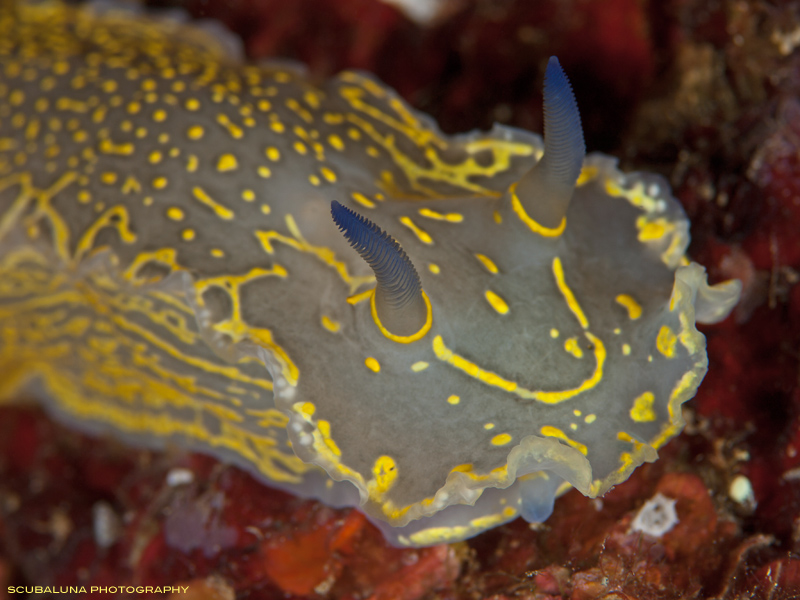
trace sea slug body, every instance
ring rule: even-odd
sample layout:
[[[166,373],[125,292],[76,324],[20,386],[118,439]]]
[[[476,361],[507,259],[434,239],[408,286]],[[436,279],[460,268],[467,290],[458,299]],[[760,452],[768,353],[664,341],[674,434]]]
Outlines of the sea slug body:
[[[576,100],[555,57],[545,72],[545,138],[508,127],[450,137],[367,74],[345,72],[318,87],[288,67],[241,64],[229,58],[209,34],[172,22],[50,4],[0,10],[0,401],[8,402],[30,391],[52,414],[74,426],[149,447],[173,443],[246,467],[268,484],[335,505],[357,505],[395,545],[418,546],[460,540],[515,518],[543,521],[567,483],[593,498],[625,479],[683,427],[680,405],[693,396],[707,369],[705,342],[694,323],[723,320],[739,297],[738,281],[708,286],[703,267],[686,259],[688,220],[661,177],[619,172],[612,157],[585,153]]]

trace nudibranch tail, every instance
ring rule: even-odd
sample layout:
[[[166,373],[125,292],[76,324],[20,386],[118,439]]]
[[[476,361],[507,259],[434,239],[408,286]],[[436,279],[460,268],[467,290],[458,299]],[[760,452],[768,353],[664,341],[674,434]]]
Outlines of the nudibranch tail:
[[[368,219],[336,201],[331,201],[331,214],[335,223],[351,245],[374,271],[377,282],[375,293],[375,306],[380,322],[388,331],[396,336],[408,336],[417,332],[425,325],[427,311],[418,274],[411,261],[397,242],[387,233]]]
[[[560,228],[573,194],[575,184],[580,174],[585,154],[585,146],[578,107],[568,79],[556,57],[550,57],[546,71],[544,83],[544,153],[540,161],[512,187],[511,192],[521,204],[528,217],[545,228],[554,230]]]

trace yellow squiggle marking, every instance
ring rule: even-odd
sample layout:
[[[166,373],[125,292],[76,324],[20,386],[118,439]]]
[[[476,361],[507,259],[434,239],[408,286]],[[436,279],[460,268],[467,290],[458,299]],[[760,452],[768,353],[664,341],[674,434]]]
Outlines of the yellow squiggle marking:
[[[407,216],[400,217],[400,222],[414,233],[419,240],[424,243],[429,245],[433,243],[432,237],[425,231],[420,228]]]
[[[353,109],[384,124],[403,135],[421,149],[429,166],[420,165],[400,149],[393,133],[384,134],[363,117],[349,112],[345,118],[388,152],[396,166],[405,174],[414,190],[431,197],[442,197],[440,193],[421,184],[420,180],[440,181],[454,186],[495,197],[500,196],[499,192],[473,183],[472,178],[480,176],[489,178],[497,173],[508,171],[513,156],[530,156],[535,150],[528,144],[498,140],[479,140],[465,143],[462,148],[470,155],[461,164],[453,164],[440,158],[437,149],[444,149],[449,145],[433,131],[421,123],[399,102],[389,101],[390,106],[401,115],[402,122],[364,101],[365,91],[370,89],[368,82],[356,75],[345,73],[340,76],[343,80],[355,83],[363,87],[341,87],[340,93]],[[492,162],[487,166],[481,166],[472,155],[487,150],[492,153]]]
[[[291,385],[296,386],[299,378],[299,370],[288,354],[274,339],[272,330],[265,328],[256,328],[246,325],[241,315],[241,304],[239,288],[244,284],[261,277],[274,276],[284,278],[288,276],[286,269],[280,265],[275,264],[271,269],[253,268],[246,275],[232,276],[222,276],[199,280],[195,284],[197,300],[202,306],[202,294],[211,287],[218,287],[227,293],[232,303],[231,316],[226,320],[216,323],[212,327],[215,331],[228,335],[233,342],[249,339],[270,350],[272,354],[282,365],[282,375]]]
[[[441,220],[453,223],[458,223],[462,222],[464,218],[462,214],[458,213],[442,213],[426,208],[422,208],[417,211],[421,216],[435,220]]]
[[[566,227],[566,217],[563,217],[559,225],[554,228],[549,228],[542,225],[530,217],[525,210],[519,198],[515,192],[516,186],[516,182],[509,187],[509,192],[511,196],[511,205],[514,212],[525,225],[533,232],[545,237],[557,237],[563,234]]]
[[[127,210],[123,205],[118,205],[108,209],[94,222],[86,229],[77,245],[73,261],[76,264],[81,261],[94,245],[96,237],[100,230],[108,226],[114,227],[118,232],[121,240],[126,243],[130,244],[135,242],[137,238],[135,234],[130,230],[130,218]]]
[[[480,253],[476,253],[475,256],[487,270],[490,274],[495,274],[499,273],[499,270],[495,263],[488,257]]]
[[[573,440],[561,430],[552,426],[543,426],[540,430],[541,434],[548,437],[552,437],[566,442],[570,446],[581,452],[585,457],[588,453],[588,449],[585,445]]]
[[[510,381],[495,373],[483,369],[473,362],[455,353],[446,346],[441,336],[436,335],[431,346],[437,358],[464,372],[485,384],[496,387],[515,394],[524,399],[533,399],[549,404],[556,404],[572,398],[595,387],[602,380],[604,363],[606,359],[606,352],[605,347],[601,340],[586,330],[584,334],[594,346],[594,353],[596,364],[594,372],[577,387],[559,391],[534,391],[519,386],[516,382]]]
[[[576,299],[574,294],[567,284],[565,280],[563,268],[561,261],[558,256],[553,259],[552,267],[557,285],[565,300],[568,306],[578,320],[583,329],[587,329],[589,325],[588,321],[579,304]]]
[[[195,186],[192,190],[193,195],[199,202],[212,209],[218,217],[224,220],[232,220],[235,216],[232,210],[220,204],[212,198],[199,186]]]
[[[383,335],[389,339],[396,342],[405,344],[414,342],[420,339],[426,335],[432,326],[432,309],[430,301],[427,295],[424,291],[421,292],[426,308],[426,318],[425,322],[417,332],[408,336],[401,336],[393,334],[386,329],[380,321],[375,303],[374,289],[370,291],[370,304],[371,314],[374,321]]]
[[[626,294],[621,294],[615,297],[616,302],[626,309],[631,320],[635,320],[641,317],[642,313],[642,307],[634,298]]]
[[[288,213],[284,219],[292,237],[286,236],[276,231],[256,231],[255,234],[268,254],[274,254],[272,240],[280,242],[296,250],[314,255],[325,264],[333,268],[344,282],[349,285],[351,294],[363,284],[375,282],[374,276],[351,276],[348,271],[347,266],[343,261],[337,260],[334,251],[329,248],[310,244],[302,235],[292,215]]]

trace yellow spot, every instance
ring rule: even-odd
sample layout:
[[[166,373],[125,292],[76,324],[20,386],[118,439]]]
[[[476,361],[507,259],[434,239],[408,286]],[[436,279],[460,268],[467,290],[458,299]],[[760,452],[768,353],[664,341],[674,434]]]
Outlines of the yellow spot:
[[[186,241],[191,241],[195,239],[196,234],[194,230],[190,229],[185,229],[182,233],[182,239]]]
[[[351,197],[354,201],[363,206],[367,208],[375,208],[376,205],[364,195],[358,192],[351,193]]]
[[[417,361],[419,362],[415,362],[411,367],[412,372],[420,372],[428,368],[430,364],[424,361]]]
[[[154,121],[158,122],[162,122],[167,119],[167,114],[165,110],[163,109],[158,109],[154,112],[152,117]]]
[[[342,114],[334,113],[326,113],[323,115],[323,119],[326,124],[340,124],[344,122],[344,118]]]
[[[319,177],[313,174],[309,176],[309,181],[312,185],[317,186],[319,186],[321,182]]]
[[[321,167],[320,171],[322,175],[327,181],[334,184],[337,180],[336,174],[328,167]]]
[[[329,144],[335,149],[339,151],[344,150],[344,144],[341,138],[338,135],[332,134],[328,137]]]
[[[579,417],[582,415],[582,411],[578,409],[574,409],[573,412],[574,416]]]
[[[244,189],[241,195],[241,196],[244,201],[249,202],[253,202],[255,199],[255,194],[252,190],[248,189]]]
[[[100,179],[103,183],[109,185],[113,185],[117,180],[117,174],[113,172],[105,172],[101,174]]]
[[[451,395],[447,398],[447,402],[452,405],[456,405],[460,403],[460,397],[456,395]]]
[[[657,336],[656,345],[660,353],[669,358],[673,358],[675,355],[675,348],[677,340],[677,337],[667,325],[662,325]]]
[[[570,438],[561,430],[552,426],[542,426],[539,432],[544,436],[556,438],[565,442],[570,446],[581,452],[585,457],[588,453],[588,448],[584,445]]]
[[[330,332],[335,333],[339,331],[341,327],[339,322],[333,320],[324,314],[321,319],[322,326]]]
[[[658,219],[654,221],[649,221],[644,217],[639,217],[637,220],[637,228],[639,229],[638,240],[644,242],[657,240],[662,238],[671,230],[669,222],[664,219]]]
[[[430,263],[428,266],[429,271],[434,274],[439,274],[441,271],[440,266],[434,263]]]
[[[486,290],[485,295],[486,299],[492,307],[496,311],[500,314],[507,314],[509,310],[508,304],[498,295],[494,292],[490,290]]]
[[[581,172],[576,182],[576,186],[582,186],[584,185],[596,177],[598,173],[597,167],[584,167]]]
[[[499,211],[494,211],[493,216],[494,220],[497,224],[501,224],[502,222],[502,216]]]
[[[268,147],[265,152],[266,157],[270,160],[276,162],[280,160],[280,152],[278,148],[274,147]]]
[[[495,446],[502,446],[507,444],[512,441],[512,436],[506,433],[502,433],[495,436],[491,439],[491,444]]]
[[[232,220],[235,215],[231,210],[224,206],[223,206],[210,197],[202,188],[195,186],[192,190],[194,197],[201,203],[212,209],[218,217],[224,220]]]
[[[180,221],[184,219],[184,212],[180,208],[172,207],[167,210],[167,216],[171,219],[175,221]]]
[[[625,343],[622,346],[622,352],[624,356],[629,356],[631,353],[631,347],[629,344]]]
[[[583,352],[579,345],[578,341],[576,337],[571,337],[566,340],[564,346],[565,350],[577,358],[583,358]]]
[[[267,100],[266,99],[262,99],[258,101],[257,106],[258,110],[263,111],[261,112],[266,112],[271,111],[272,107],[271,103]]]
[[[560,223],[557,227],[553,228],[546,227],[540,224],[529,216],[525,211],[523,206],[515,192],[516,186],[516,182],[510,186],[509,191],[512,201],[512,208],[522,222],[528,226],[531,231],[545,237],[558,237],[564,232],[566,225],[566,217],[563,217]]]
[[[307,419],[305,420],[310,420],[316,412],[316,406],[311,402],[304,402],[302,403],[296,403],[295,408]]]
[[[166,177],[161,176],[161,177],[154,178],[152,182],[152,186],[156,189],[163,189],[168,185],[168,181]]]
[[[141,191],[141,186],[138,180],[132,176],[129,176],[124,183],[122,187],[122,191],[124,194],[128,194],[132,192],[136,192],[137,193]]]
[[[423,230],[418,227],[408,216],[404,216],[400,218],[400,222],[414,233],[420,241],[426,244],[432,244],[433,240],[429,234]]]
[[[376,460],[373,467],[374,482],[370,482],[369,488],[370,496],[385,494],[394,484],[398,475],[398,470],[395,462],[390,456],[382,455]]]
[[[190,111],[196,111],[200,109],[200,102],[195,98],[188,98],[185,103],[185,108]]]
[[[216,258],[223,258],[225,255],[223,250],[217,248],[213,248],[210,252],[211,255]]]
[[[372,146],[368,146],[366,149],[366,152],[370,157],[377,158],[381,155],[379,151],[376,147]]]
[[[371,370],[377,374],[381,368],[379,362],[373,357],[368,357],[365,361],[365,365]]]
[[[629,295],[625,294],[620,294],[615,299],[617,303],[618,303],[627,309],[628,315],[631,320],[637,320],[642,314],[642,309],[636,300]]]
[[[285,127],[281,122],[275,121],[270,124],[270,127],[274,132],[278,133],[282,133],[285,131]]]
[[[550,337],[554,339],[558,338],[559,336],[559,332],[557,329],[553,328],[551,328],[550,333]]]
[[[584,329],[588,329],[589,323],[585,316],[572,291],[566,283],[563,269],[561,261],[558,256],[553,259],[552,267],[557,285],[563,296],[568,306],[578,320],[580,324]]]
[[[135,150],[134,144],[130,143],[115,144],[108,139],[102,139],[98,147],[99,151],[105,154],[114,155],[129,156],[133,154]],[[77,139],[78,134],[83,133],[80,131],[75,132],[75,141],[79,142],[84,141]]]
[[[421,208],[418,212],[421,216],[436,220],[442,220],[454,223],[463,222],[463,215],[456,213],[448,213],[444,214],[427,208]]]
[[[265,178],[269,178],[271,175],[271,170],[267,167],[262,165],[257,168],[257,172],[260,177]]]
[[[494,429],[495,425],[495,424],[490,422],[485,424],[483,426],[485,430],[490,430]]]
[[[152,151],[148,157],[148,161],[152,164],[156,164],[160,163],[163,157],[161,152],[157,151]]]
[[[201,139],[204,135],[204,129],[201,125],[196,125],[189,128],[187,132],[187,137],[192,140],[197,140]]]
[[[191,173],[195,173],[199,165],[199,161],[196,155],[189,155],[187,159],[187,165],[186,170]]]
[[[306,145],[304,144],[300,141],[296,141],[295,143],[294,141],[293,147],[296,152],[301,155],[306,155],[308,151]]]
[[[91,202],[92,198],[91,193],[86,190],[80,190],[77,195],[77,198],[80,203],[85,204]]]
[[[635,399],[629,414],[631,419],[636,422],[651,422],[656,420],[656,414],[653,408],[655,398],[652,392],[646,391]]]
[[[596,419],[596,415],[594,414],[589,414],[584,418],[584,422],[587,424],[592,424]]]
[[[476,252],[475,256],[481,263],[490,273],[495,274],[499,273],[499,269],[496,265],[491,259],[484,255]]]
[[[218,171],[223,172],[234,170],[238,168],[238,162],[236,158],[233,154],[227,153],[221,156],[218,162],[217,167]]]
[[[262,204],[260,207],[261,212],[266,215],[270,214],[271,212],[271,208],[270,206],[266,204]]]
[[[458,472],[469,473],[474,470],[474,464],[470,463],[463,463],[465,464],[458,465],[452,468],[450,472]]]

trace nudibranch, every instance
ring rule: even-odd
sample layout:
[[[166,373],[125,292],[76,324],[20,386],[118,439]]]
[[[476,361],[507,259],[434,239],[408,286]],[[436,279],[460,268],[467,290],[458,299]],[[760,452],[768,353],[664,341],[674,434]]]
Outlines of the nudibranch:
[[[556,58],[549,61],[544,83],[545,138],[508,127],[450,137],[365,73],[344,72],[320,87],[286,65],[247,65],[230,58],[211,34],[171,21],[45,4],[1,9],[0,22],[0,399],[34,395],[50,413],[76,427],[145,446],[179,445],[247,468],[270,485],[337,505],[358,506],[395,545],[418,546],[460,540],[520,516],[532,522],[548,518],[556,495],[569,485],[594,498],[621,481],[682,429],[681,404],[693,396],[707,369],[705,339],[694,326],[724,319],[739,297],[738,281],[708,286],[703,267],[687,260],[688,221],[663,179],[651,174],[622,174],[611,157],[585,153],[577,104]]]

